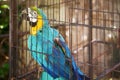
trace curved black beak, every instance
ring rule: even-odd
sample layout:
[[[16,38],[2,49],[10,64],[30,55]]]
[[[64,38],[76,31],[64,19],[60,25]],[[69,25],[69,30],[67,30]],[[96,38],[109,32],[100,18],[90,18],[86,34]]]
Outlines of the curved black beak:
[[[21,18],[25,20],[29,21],[29,23],[31,27],[35,27],[35,25],[37,24],[37,20],[36,22],[32,22],[31,19],[34,17],[30,17],[28,14],[30,13],[30,9],[28,8],[24,10],[23,10],[21,14]]]
[[[36,24],[37,26],[37,22],[29,22],[29,23],[31,27],[35,27]]]

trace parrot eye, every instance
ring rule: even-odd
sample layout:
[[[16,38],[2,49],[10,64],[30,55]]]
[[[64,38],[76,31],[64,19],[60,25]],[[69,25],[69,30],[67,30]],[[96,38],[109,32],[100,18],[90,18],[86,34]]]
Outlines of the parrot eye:
[[[37,18],[37,12],[35,11],[31,11],[29,15],[28,16],[35,18]]]
[[[35,10],[33,13],[34,16],[37,16],[37,12]]]

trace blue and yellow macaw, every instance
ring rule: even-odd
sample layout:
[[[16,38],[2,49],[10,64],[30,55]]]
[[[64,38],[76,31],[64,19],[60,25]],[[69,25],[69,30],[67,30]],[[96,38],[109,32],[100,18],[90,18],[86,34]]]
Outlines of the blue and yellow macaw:
[[[40,80],[91,80],[83,74],[76,64],[73,57],[72,56],[70,50],[65,42],[64,38],[61,35],[56,29],[50,27],[49,23],[45,14],[41,9],[34,7],[27,9],[27,20],[29,21],[30,25],[30,34],[28,38],[28,47],[32,56],[37,62],[44,70],[41,75]]]

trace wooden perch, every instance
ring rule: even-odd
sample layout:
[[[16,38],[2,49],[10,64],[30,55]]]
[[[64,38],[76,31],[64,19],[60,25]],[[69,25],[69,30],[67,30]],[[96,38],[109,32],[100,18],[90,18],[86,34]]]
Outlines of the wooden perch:
[[[2,34],[1,36],[0,34],[0,38],[9,38],[9,34]]]
[[[19,32],[18,35],[19,37],[23,36],[27,34],[29,34],[29,32]],[[9,34],[2,34],[1,36],[0,34],[0,38],[9,38]]]
[[[96,80],[100,80],[105,76],[110,73],[117,68],[120,67],[120,63],[117,64],[111,68],[106,70],[99,75],[96,79]]]
[[[33,73],[38,71],[38,68],[37,68],[33,69],[33,70],[26,73],[22,75],[17,77],[19,79],[21,79]]]

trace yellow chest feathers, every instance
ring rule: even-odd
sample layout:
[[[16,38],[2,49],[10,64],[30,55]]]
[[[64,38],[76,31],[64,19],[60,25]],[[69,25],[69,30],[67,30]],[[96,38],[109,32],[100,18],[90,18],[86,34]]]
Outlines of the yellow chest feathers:
[[[31,27],[30,32],[30,34],[35,35],[36,35],[37,31],[42,29],[44,23],[43,22],[42,16],[38,15],[38,17],[37,24],[33,27]]]

